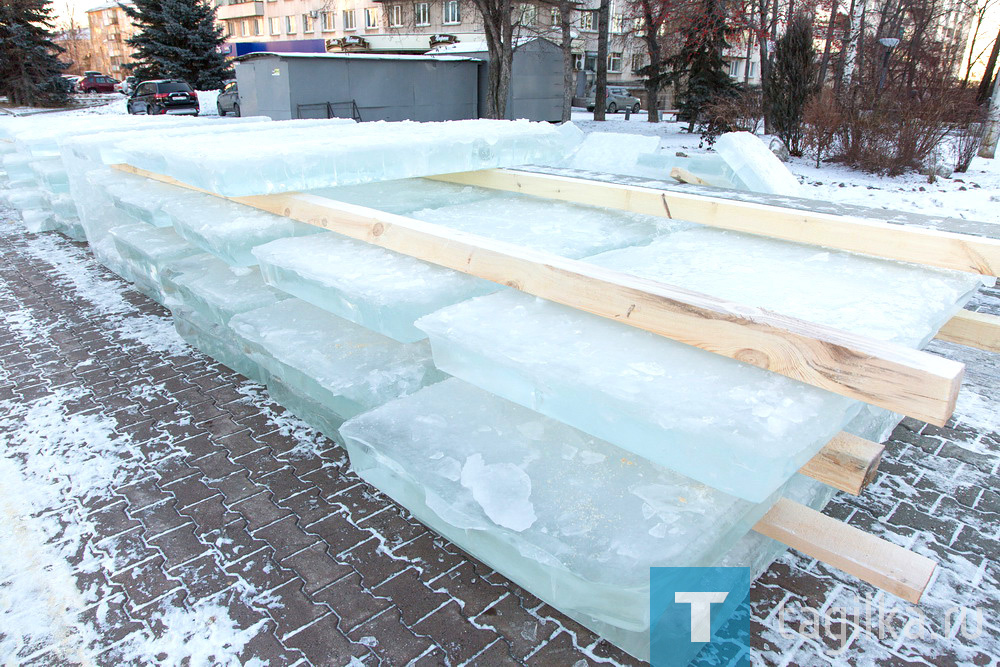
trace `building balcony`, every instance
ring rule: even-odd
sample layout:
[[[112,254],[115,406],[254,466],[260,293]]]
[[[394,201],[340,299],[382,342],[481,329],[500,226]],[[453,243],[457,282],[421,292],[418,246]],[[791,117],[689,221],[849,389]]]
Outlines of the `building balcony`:
[[[242,18],[260,16],[264,15],[264,1],[255,1],[253,2],[243,2],[219,6],[217,10],[217,18],[221,20]]]

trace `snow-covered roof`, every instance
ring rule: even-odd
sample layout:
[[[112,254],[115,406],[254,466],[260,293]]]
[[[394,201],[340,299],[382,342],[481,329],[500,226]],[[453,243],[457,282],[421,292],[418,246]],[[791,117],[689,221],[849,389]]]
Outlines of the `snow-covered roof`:
[[[376,60],[386,60],[439,61],[443,60],[452,61],[477,61],[476,59],[460,57],[444,57],[420,55],[386,54],[362,53],[296,53],[274,52],[254,52],[237,57],[235,61],[243,61],[272,56],[282,58],[302,58]]]
[[[103,3],[87,10],[88,13],[98,11],[102,11],[108,9],[110,9],[124,5],[132,6],[132,3],[127,0],[122,0],[121,2],[115,1]]]

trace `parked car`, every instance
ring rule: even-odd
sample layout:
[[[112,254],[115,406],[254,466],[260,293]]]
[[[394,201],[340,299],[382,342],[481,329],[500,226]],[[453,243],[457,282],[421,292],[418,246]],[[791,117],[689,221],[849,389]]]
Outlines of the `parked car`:
[[[78,91],[77,83],[83,78],[75,75],[62,75],[62,77],[65,81],[67,86],[67,91],[72,93]]]
[[[136,82],[136,76],[128,76],[121,82],[117,84],[116,89],[120,92],[126,95],[130,95],[134,89]]]
[[[632,113],[638,113],[641,107],[640,99],[630,94],[626,88],[622,86],[607,86],[607,113],[616,113],[620,110],[630,109]],[[587,111],[593,111],[595,104],[591,101],[587,106]]]
[[[77,91],[85,93],[110,93],[115,92],[115,88],[116,80],[106,75],[101,74],[87,73],[76,85]]]
[[[129,114],[145,114],[149,115],[176,114],[199,115],[199,104],[197,93],[183,80],[157,80],[145,81],[138,84],[127,102],[127,109]]]
[[[237,83],[234,79],[227,82],[217,98],[217,108],[220,116],[225,116],[227,112],[231,112],[237,117],[241,116]]]

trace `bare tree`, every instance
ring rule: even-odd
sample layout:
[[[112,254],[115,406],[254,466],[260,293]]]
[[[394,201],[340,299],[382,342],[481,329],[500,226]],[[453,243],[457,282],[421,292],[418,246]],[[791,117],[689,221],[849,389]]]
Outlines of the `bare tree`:
[[[595,86],[594,120],[601,121],[606,120],[607,100],[607,73],[608,47],[610,24],[610,0],[601,0],[599,5],[597,26],[598,32],[598,41]]]
[[[976,4],[972,31],[969,42],[969,53],[962,84],[963,88],[967,86],[974,64],[980,60],[980,59],[990,47],[989,43],[977,53],[976,48],[985,17],[989,13],[992,8],[998,4],[998,0],[981,0]]]

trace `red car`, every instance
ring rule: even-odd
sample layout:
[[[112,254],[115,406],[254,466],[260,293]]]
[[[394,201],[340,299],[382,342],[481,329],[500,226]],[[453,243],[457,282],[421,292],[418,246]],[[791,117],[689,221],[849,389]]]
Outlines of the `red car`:
[[[76,89],[81,92],[86,93],[110,93],[115,92],[115,86],[118,82],[114,79],[106,75],[100,74],[88,74],[76,83]]]

